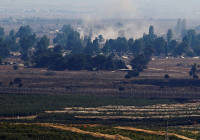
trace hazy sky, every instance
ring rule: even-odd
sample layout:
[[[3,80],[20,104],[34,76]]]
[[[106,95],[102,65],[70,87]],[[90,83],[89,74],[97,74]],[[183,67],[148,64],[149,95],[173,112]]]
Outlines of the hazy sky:
[[[5,8],[9,9],[22,8],[35,8],[54,9],[54,8],[68,11],[72,11],[80,13],[81,12],[86,12],[89,16],[104,17],[108,18],[112,17],[127,18],[139,18],[143,17],[150,18],[199,18],[200,16],[200,0],[0,0],[1,2],[0,8]]]

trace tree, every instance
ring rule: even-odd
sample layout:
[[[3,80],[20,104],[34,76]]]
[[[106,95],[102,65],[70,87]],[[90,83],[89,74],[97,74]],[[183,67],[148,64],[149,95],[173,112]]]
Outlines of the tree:
[[[165,74],[164,78],[167,79],[169,79],[171,77],[167,74]]]
[[[171,41],[167,44],[167,49],[166,47],[167,51],[168,54],[166,55],[171,54],[175,53],[175,51],[176,47],[177,49],[178,43],[176,40],[173,40]]]
[[[154,32],[154,26],[152,25],[150,25],[149,30],[149,36],[150,40],[154,40],[156,37],[155,33]]]
[[[4,40],[0,38],[0,56],[1,58],[5,58],[9,56],[10,52],[9,54],[9,44]]]
[[[99,42],[104,42],[105,40],[103,36],[104,35],[99,35],[98,38]]]
[[[197,67],[197,66],[196,62],[195,64],[193,64],[189,72],[189,75],[193,77],[194,79],[198,79],[198,75],[197,74],[199,71]]]
[[[134,56],[136,56],[140,54],[141,54],[145,47],[145,44],[143,39],[139,39],[135,40],[135,41],[132,48],[131,49],[132,53],[133,51]]]
[[[17,43],[17,38],[14,30],[12,30],[10,31],[8,36],[6,36],[5,41],[8,45],[10,50],[13,51],[18,51],[19,49],[19,45]]]
[[[154,44],[155,55],[159,55],[158,56],[162,54],[166,54],[165,55],[167,54],[166,47],[167,44],[164,38],[162,37],[158,37],[160,38],[155,39]]]
[[[16,36],[20,38],[24,38],[33,34],[31,27],[28,25],[26,26],[21,26],[16,34]]]
[[[102,49],[103,52],[107,54],[111,52],[113,52],[113,45],[115,41],[116,40],[110,39],[108,40],[107,40],[103,48]]]
[[[154,26],[152,25],[150,25],[149,30],[149,34],[150,36],[154,35]]]
[[[173,37],[173,34],[172,29],[168,29],[167,35],[167,39],[168,45],[170,43]]]
[[[5,28],[0,27],[0,38],[3,38],[5,34],[4,29]]]
[[[85,39],[86,43],[86,47],[84,49],[84,53],[91,55],[94,53],[93,46],[93,42],[92,44],[91,37],[90,39],[89,37]]]
[[[25,61],[29,61],[28,60],[30,56],[30,49],[33,48],[34,44],[35,46],[36,40],[36,34],[33,33],[31,28],[28,24],[27,26],[21,26],[16,34],[17,37],[19,37],[19,49],[21,54],[21,58]]]
[[[61,32],[57,33],[57,34],[53,41],[56,45],[59,45],[63,47],[63,49],[67,50],[71,50],[73,54],[74,53],[81,53],[83,49],[83,47],[82,42],[83,42],[80,38],[80,33],[76,31],[69,25],[64,25],[62,28]]]
[[[131,65],[134,71],[135,70],[139,72],[142,72],[146,67],[147,69],[147,65],[150,60],[150,58],[145,56],[146,55],[142,54],[135,57],[135,58],[131,60]]]
[[[172,53],[176,56],[179,56],[187,53],[189,49],[189,46],[187,41],[185,40],[183,40],[177,47],[174,51],[174,53]]]
[[[38,42],[35,48],[36,50],[36,51],[35,55],[38,55],[45,52],[45,50],[46,52],[50,43],[50,40],[46,37],[48,36],[43,36]]]
[[[29,52],[31,48],[35,45],[36,41],[36,36],[37,35],[33,34],[25,37],[20,38],[19,42],[20,46],[20,52],[22,55],[22,57],[21,58],[26,61],[29,59]]]
[[[128,42],[126,38],[124,37],[118,37],[116,41],[115,40],[115,45],[113,46],[117,53],[118,52],[120,53],[127,52],[129,47],[128,46]]]
[[[134,39],[132,38],[131,37],[128,41],[128,48],[130,51],[133,46],[134,44]]]
[[[100,48],[99,47],[99,42],[100,42],[99,38],[95,38],[95,39],[92,44],[92,47],[93,53],[98,53]]]

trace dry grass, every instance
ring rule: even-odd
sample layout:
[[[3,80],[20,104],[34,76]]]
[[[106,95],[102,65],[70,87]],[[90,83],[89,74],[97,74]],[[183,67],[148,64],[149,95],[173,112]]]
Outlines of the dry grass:
[[[127,130],[139,132],[143,132],[149,134],[158,135],[165,136],[166,134],[166,132],[160,131],[156,131],[141,129],[129,127],[115,127],[118,129]],[[172,133],[168,133],[168,136],[174,136],[183,140],[194,140],[196,139],[192,139],[178,134]]]
[[[200,117],[200,104],[198,100],[195,101],[191,103],[173,104],[161,104],[145,106],[109,106],[93,107],[89,108],[79,107],[69,107],[62,110],[48,111],[44,112],[50,114],[61,113],[76,114],[77,119],[78,118],[101,119],[137,119],[158,118],[168,118],[189,117]]]
[[[142,72],[140,77],[131,79],[125,79],[126,72],[118,71],[95,71],[91,72],[85,71],[49,71],[45,69],[21,68],[18,70],[13,70],[11,66],[0,66],[0,82],[2,82],[2,87],[5,88],[6,87],[11,89],[0,89],[1,93],[49,93],[57,94],[55,93],[78,93],[85,94],[108,95],[106,94],[116,95],[118,94],[126,96],[145,97],[149,98],[153,97],[160,98],[187,98],[200,97],[199,93],[200,89],[199,87],[192,88],[190,87],[177,87],[161,89],[160,87],[151,85],[141,85],[133,84],[131,81],[135,79],[163,79],[165,74],[169,74],[171,78],[190,78],[188,72],[190,68],[193,63],[198,63],[199,59],[186,58],[184,59],[179,58],[173,59],[156,59],[155,61],[151,61],[148,67],[148,69]],[[16,78],[21,78],[23,85],[20,89],[17,89],[18,85],[16,84],[9,86],[9,83]],[[119,87],[123,87],[126,88],[122,91],[119,91]]]

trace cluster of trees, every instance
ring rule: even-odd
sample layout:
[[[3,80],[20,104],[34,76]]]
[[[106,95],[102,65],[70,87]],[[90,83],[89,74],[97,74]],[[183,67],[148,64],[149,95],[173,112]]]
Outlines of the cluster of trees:
[[[121,68],[125,68],[123,61],[115,60],[111,55],[116,55],[120,56],[126,54],[132,54],[135,58],[130,62],[135,72],[130,75],[138,75],[137,73],[143,70],[149,62],[152,55],[157,56],[179,56],[183,55],[188,56],[200,56],[200,34],[198,34],[193,30],[186,30],[185,25],[185,20],[179,20],[175,32],[181,32],[183,36],[182,41],[174,40],[173,32],[170,28],[164,37],[159,37],[155,34],[153,25],[149,27],[149,33],[144,35],[140,38],[135,40],[131,38],[127,40],[125,37],[119,37],[116,39],[111,39],[105,40],[101,34],[92,41],[91,37],[86,36],[83,38],[80,37],[80,33],[75,30],[69,25],[64,25],[60,32],[56,36],[53,40],[55,48],[49,48],[50,42],[47,36],[40,37],[39,39],[29,26],[21,26],[17,32],[11,30],[9,34],[5,35],[3,28],[0,28],[0,57],[3,58],[9,57],[11,51],[17,51],[21,53],[21,59],[36,67],[47,67],[51,69],[60,70],[67,69],[74,70],[89,69],[87,70],[96,69],[108,69],[106,70]]]
[[[103,42],[103,38],[104,37],[100,36],[93,41],[89,38],[85,38],[83,41],[80,37],[80,34],[76,31],[69,25],[64,25],[62,29],[53,40],[55,45],[55,48],[49,48],[50,40],[45,36],[37,39],[36,35],[29,26],[21,26],[17,33],[12,30],[7,37],[5,36],[4,29],[0,27],[0,56],[3,58],[9,57],[9,52],[14,51],[19,51],[21,54],[21,59],[36,67],[43,67],[48,68],[54,70],[63,70],[67,69],[72,70],[113,70],[115,69],[126,68],[125,64],[120,60],[115,59],[113,55],[107,55],[100,54],[99,45],[100,42]]]
[[[199,64],[198,66],[196,63],[192,65],[190,70],[189,73],[190,76],[194,78],[192,79],[198,79],[199,78],[198,73],[200,72],[199,68]]]
[[[47,68],[53,70],[66,70],[64,69],[73,70],[90,70],[88,71],[97,70],[109,70],[122,69],[126,68],[126,66],[124,62],[120,60],[115,59],[111,56],[98,55],[94,56],[83,54],[72,54],[64,56],[51,50],[46,53],[42,54],[35,58],[35,65],[36,67],[40,67]]]
[[[188,57],[195,56],[200,56],[200,34],[198,34],[193,30],[185,30],[181,29],[183,33],[182,35],[184,35],[181,41],[174,40],[174,34],[172,30],[170,28],[166,34],[166,37],[158,37],[154,32],[154,27],[150,26],[148,34],[144,34],[142,38],[136,39],[137,40],[131,39],[127,40],[126,38],[122,38],[120,37],[114,40],[112,39],[106,41],[105,45],[102,50],[102,52],[106,53],[110,53],[115,52],[123,54],[124,53],[131,53],[135,56],[137,56],[145,52],[146,49],[150,49],[154,51],[152,55],[157,56],[175,56],[175,57],[184,55],[185,56],[190,56]]]

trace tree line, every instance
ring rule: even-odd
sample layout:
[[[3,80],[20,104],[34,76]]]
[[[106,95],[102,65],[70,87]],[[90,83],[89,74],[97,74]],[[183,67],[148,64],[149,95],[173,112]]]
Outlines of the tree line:
[[[112,70],[122,68],[126,68],[125,63],[121,60],[116,57],[128,54],[132,55],[134,59],[131,62],[134,71],[142,71],[146,66],[151,59],[151,56],[182,56],[182,55],[191,57],[192,56],[200,56],[200,34],[197,34],[194,29],[186,30],[184,27],[184,21],[179,21],[176,28],[176,32],[181,32],[182,40],[180,41],[175,40],[173,31],[170,28],[164,37],[157,36],[154,31],[154,27],[152,26],[149,27],[149,33],[142,35],[144,36],[135,40],[132,38],[128,39],[124,37],[119,37],[115,39],[111,39],[105,40],[101,34],[93,40],[88,36],[81,37],[79,32],[75,30],[72,26],[68,25],[64,25],[60,31],[58,32],[53,40],[54,48],[49,48],[50,42],[49,38],[46,36],[41,37],[37,37],[33,31],[30,26],[21,26],[17,32],[11,30],[8,35],[5,34],[4,29],[0,26],[0,57],[3,59],[9,57],[11,53],[9,52],[21,52],[21,59],[25,61],[29,65],[36,67],[43,67],[55,70],[63,70],[67,69],[72,70],[84,70],[82,69],[91,70]],[[133,74],[137,74],[137,72]]]

